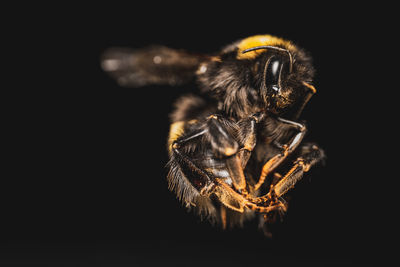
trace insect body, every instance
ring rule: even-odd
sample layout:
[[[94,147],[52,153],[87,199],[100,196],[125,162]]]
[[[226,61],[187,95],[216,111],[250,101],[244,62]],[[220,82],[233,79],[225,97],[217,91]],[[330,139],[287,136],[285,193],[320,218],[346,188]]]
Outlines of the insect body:
[[[193,207],[201,214],[220,223],[224,228],[228,225],[239,225],[256,214],[260,214],[260,226],[265,227],[265,223],[273,220],[276,215],[286,211],[287,204],[283,197],[301,178],[303,174],[324,157],[323,151],[314,143],[302,143],[306,130],[305,125],[297,121],[305,105],[316,91],[312,83],[314,71],[309,56],[300,48],[286,40],[268,35],[257,35],[236,42],[227,46],[215,55],[198,55],[161,46],[155,46],[137,50],[112,48],[104,54],[102,60],[103,69],[108,72],[123,86],[137,87],[150,84],[183,84],[194,79],[198,82],[200,90],[197,94],[192,93],[179,98],[171,115],[171,124],[167,147],[170,159],[168,177],[169,187],[188,208]]]

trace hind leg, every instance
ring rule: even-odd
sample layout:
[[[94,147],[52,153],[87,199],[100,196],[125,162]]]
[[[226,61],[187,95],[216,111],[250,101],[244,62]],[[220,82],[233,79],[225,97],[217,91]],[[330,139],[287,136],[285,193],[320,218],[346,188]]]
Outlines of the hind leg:
[[[220,116],[216,115],[211,115],[205,120],[192,125],[188,128],[184,128],[184,122],[172,125],[169,144],[171,161],[170,166],[172,166],[174,171],[170,172],[169,179],[172,188],[183,197],[179,197],[184,201],[189,202],[194,199],[189,195],[197,195],[208,196],[212,194],[216,195],[223,205],[231,209],[241,213],[244,211],[245,206],[254,206],[247,200],[243,198],[247,195],[247,183],[243,170],[252,151],[255,145],[256,140],[255,135],[256,124],[259,119],[257,114],[239,122],[239,126]],[[226,172],[226,176],[219,176],[218,171],[214,166],[224,166],[219,171]],[[221,213],[221,217],[224,222],[224,211],[222,208]],[[205,160],[199,159],[199,155],[205,155]],[[189,191],[192,194],[184,194]],[[178,138],[170,138],[176,136]]]
[[[210,193],[211,188],[215,185],[213,172],[215,164],[226,163],[225,172],[229,171],[232,175],[232,183],[236,189],[242,189],[246,187],[245,177],[238,161],[238,156],[239,144],[233,137],[235,133],[235,124],[218,115],[211,115],[205,120],[185,127],[185,122],[171,124],[171,130],[169,144],[171,165],[175,169],[168,178],[171,186],[181,193],[189,191],[195,194],[206,195]],[[203,161],[200,157],[205,157]],[[186,201],[184,196],[182,200]]]

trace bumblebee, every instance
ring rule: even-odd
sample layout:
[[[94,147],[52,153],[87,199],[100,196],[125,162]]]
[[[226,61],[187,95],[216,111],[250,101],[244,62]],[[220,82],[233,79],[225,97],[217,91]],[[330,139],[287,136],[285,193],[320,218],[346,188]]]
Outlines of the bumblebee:
[[[199,88],[198,93],[193,92],[178,98],[170,115],[171,122],[167,148],[170,160],[167,165],[169,169],[167,178],[170,190],[176,193],[178,199],[189,209],[193,208],[202,216],[221,224],[223,228],[236,225],[242,225],[245,220],[258,216],[260,221],[259,226],[267,233],[267,225],[287,210],[287,202],[283,197],[293,187],[312,166],[324,159],[324,151],[314,143],[302,143],[306,131],[306,125],[298,120],[304,107],[316,90],[312,83],[314,72],[310,56],[302,49],[290,41],[270,35],[256,35],[235,42],[225,47],[218,53],[210,55],[197,54],[161,46],[153,46],[140,49],[111,48],[103,54],[101,62],[103,69],[111,75],[120,85],[128,87],[138,87],[155,84],[172,85],[181,85],[195,80]]]

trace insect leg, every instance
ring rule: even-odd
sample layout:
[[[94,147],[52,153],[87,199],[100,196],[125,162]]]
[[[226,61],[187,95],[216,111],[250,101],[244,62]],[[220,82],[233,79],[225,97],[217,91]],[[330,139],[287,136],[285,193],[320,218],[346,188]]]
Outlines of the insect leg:
[[[208,117],[206,125],[206,133],[207,137],[210,141],[213,152],[216,157],[219,158],[229,157],[233,155],[237,152],[239,148],[239,144],[237,142],[234,138],[234,134],[236,130],[235,126],[233,123],[219,115],[212,115]]]
[[[195,188],[201,192],[205,190],[207,191],[212,184],[209,174],[195,163],[192,158],[194,156],[193,152],[196,147],[203,147],[204,153],[210,148],[215,158],[220,160],[228,158],[236,154],[239,148],[239,145],[233,137],[236,130],[234,123],[218,115],[210,115],[205,121],[194,124],[189,132],[183,134],[184,122],[183,125],[174,123],[171,127],[170,140],[171,159],[177,163]],[[238,175],[233,178],[233,184],[241,188],[246,186],[244,175],[240,176],[240,174],[235,170]],[[176,127],[180,129],[171,129]]]
[[[242,168],[245,168],[252,152],[256,144],[256,124],[263,118],[265,114],[261,113],[256,113],[249,117],[242,120],[238,122],[239,128],[238,136],[238,140],[242,146],[242,147],[238,153],[241,160]]]
[[[311,143],[309,143],[301,146],[299,155],[293,164],[292,168],[282,177],[276,176],[281,179],[275,184],[271,185],[270,191],[266,194],[262,196],[252,199],[252,203],[253,202],[257,204],[266,203],[267,201],[271,201],[276,203],[281,202],[283,205],[281,197],[295,185],[302,177],[304,173],[308,171],[311,167],[325,158],[325,152],[316,145]]]
[[[309,171],[310,168],[325,157],[324,151],[317,146],[318,145],[312,144],[306,144],[301,147],[301,151],[299,156],[294,163],[293,167],[291,168],[277,184],[272,187],[277,197],[281,197],[299,181],[302,177],[303,173]]]
[[[243,147],[240,151],[233,156],[226,159],[226,165],[229,172],[231,178],[236,189],[242,191],[246,190],[246,183],[245,176],[243,170],[245,168],[250,155],[256,144],[255,130],[258,119],[256,115],[254,115],[239,122],[239,131],[238,135],[239,141]]]
[[[247,126],[238,128],[238,125],[218,115],[211,115],[203,122],[195,125],[196,129],[189,133],[183,134],[175,140],[171,140],[171,157],[175,165],[177,164],[188,181],[199,191],[200,195],[204,195],[212,193],[216,195],[223,204],[227,207],[238,212],[242,213],[246,207],[250,209],[259,210],[265,212],[270,210],[270,208],[264,207],[257,207],[245,197],[246,188],[247,184],[243,169],[248,158],[243,152],[249,152],[255,147],[255,130],[256,118],[251,118],[241,122],[242,126]],[[221,160],[225,162],[232,184],[228,184],[220,179],[216,177],[211,177],[209,172],[202,169],[202,163],[197,164],[191,157],[196,155],[195,148],[197,146],[203,147],[203,149],[210,149],[216,160]],[[221,220],[225,216],[222,211]],[[173,134],[180,131],[172,131]],[[239,146],[244,148],[239,150]],[[215,181],[221,180],[219,183]]]
[[[282,118],[276,118],[277,122],[293,128],[299,132],[287,143],[283,145],[281,153],[276,155],[267,161],[264,165],[262,169],[261,174],[257,183],[255,186],[256,191],[264,182],[268,174],[272,172],[276,167],[280,165],[283,160],[291,153],[292,153],[301,142],[306,132],[306,127],[302,124],[292,121],[287,120]]]
[[[234,123],[230,122],[222,117],[215,115],[211,115],[205,121],[197,123],[183,135],[183,126],[173,124],[173,128],[179,126],[182,130],[172,130],[172,136],[176,133],[182,133],[176,138],[170,139],[171,157],[171,169],[169,177],[170,184],[170,188],[175,188],[178,195],[187,203],[196,202],[193,195],[206,196],[210,194],[215,194],[224,206],[238,212],[244,212],[244,205],[241,199],[244,198],[237,193],[231,194],[230,191],[235,192],[232,188],[228,191],[217,185],[212,174],[204,169],[204,164],[206,167],[209,161],[222,161],[236,154],[239,146],[233,137],[233,133],[237,130]],[[221,221],[226,223],[223,209],[221,209]],[[205,155],[205,160],[202,164],[202,156]],[[239,180],[234,184],[239,184],[243,182]],[[240,177],[245,183],[244,176]],[[210,155],[206,156],[211,153],[211,159],[209,159]],[[198,160],[193,160],[195,156]],[[185,192],[191,192],[189,195]],[[231,186],[224,184],[228,187]]]
[[[268,213],[272,211],[277,209],[284,208],[281,202],[270,203],[270,205],[266,206],[261,206],[255,203],[254,203],[243,195],[236,192],[233,188],[228,185],[223,181],[217,178],[216,182],[218,186],[214,188],[214,193],[218,196],[222,203],[223,203],[228,207],[236,211],[240,212],[244,212],[245,208],[258,212],[263,213]]]
[[[171,143],[169,152],[170,160],[168,164],[169,166],[169,171],[167,176],[168,186],[170,190],[175,192],[179,200],[183,202],[186,207],[195,206],[199,214],[204,214],[208,216],[216,216],[216,212],[214,207],[208,197],[209,191],[214,185],[207,172],[200,168],[188,153],[189,149],[185,145],[193,146],[197,140],[195,139],[205,133],[201,130],[196,130],[187,137],[177,140],[171,140],[170,143]]]
[[[200,129],[183,138],[173,141],[171,147],[171,160],[177,162],[183,173],[187,174],[190,173],[191,179],[188,179],[192,186],[201,192],[210,185],[212,184],[210,177],[193,162],[187,154],[187,153],[184,149],[183,145],[191,141],[192,141],[198,137],[203,135],[206,131]],[[169,179],[171,183],[171,178],[169,178]]]

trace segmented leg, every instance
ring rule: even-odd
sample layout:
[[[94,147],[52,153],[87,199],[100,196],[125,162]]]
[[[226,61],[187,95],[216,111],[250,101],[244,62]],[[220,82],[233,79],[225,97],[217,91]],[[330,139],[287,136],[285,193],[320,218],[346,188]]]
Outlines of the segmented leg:
[[[301,177],[302,173],[308,171],[310,167],[323,157],[323,152],[314,145],[306,145],[301,148],[298,159],[288,173],[283,176],[277,175],[274,177],[277,182],[272,183],[271,190],[266,195],[259,197],[254,197],[247,192],[246,178],[243,169],[245,167],[248,157],[243,152],[251,152],[255,145],[255,125],[258,121],[254,118],[250,118],[240,123],[247,123],[247,127],[241,127],[234,129],[234,124],[230,125],[228,121],[221,117],[212,114],[206,121],[204,125],[200,125],[191,133],[181,137],[174,141],[172,145],[173,154],[177,159],[185,173],[190,172],[188,176],[191,182],[200,193],[215,194],[225,207],[229,208],[238,212],[243,213],[246,208],[257,212],[266,214],[275,210],[286,211],[286,204],[280,199]],[[190,153],[190,148],[196,143],[195,139],[204,136],[209,143],[214,156],[220,160],[224,160],[232,184],[227,184],[228,180],[220,179],[216,177],[211,180],[206,171],[198,167],[191,158]],[[279,165],[287,155],[293,152],[297,147],[303,138],[305,130],[304,126],[300,124],[282,119],[278,119],[279,123],[284,123],[298,130],[298,132],[287,144],[283,145],[283,152],[274,157],[274,161],[266,164],[269,168],[267,174]],[[222,223],[227,224],[224,215],[225,210],[221,209],[221,215]],[[235,139],[233,137],[234,130],[239,130],[239,138]],[[243,148],[239,150],[239,145],[238,140]],[[188,150],[184,145],[189,143]]]
[[[260,204],[265,203],[272,200],[273,202],[279,201],[279,198],[283,196],[288,191],[302,178],[304,172],[307,172],[314,165],[323,159],[325,156],[324,152],[317,145],[313,144],[304,144],[300,149],[300,153],[298,157],[294,162],[292,167],[275,185],[271,185],[271,189],[266,195],[251,199],[253,203]]]
[[[324,152],[317,145],[313,144],[306,144],[301,147],[301,154],[294,163],[293,167],[289,170],[287,174],[273,187],[275,194],[279,197],[283,195],[297,183],[301,179],[304,172],[308,172],[310,168],[325,157]]]
[[[174,158],[178,161],[180,167],[184,173],[191,173],[194,178],[190,179],[190,183],[201,193],[209,188],[212,184],[211,180],[207,173],[197,166],[181,149],[181,145],[185,142],[199,136],[201,132],[196,134],[195,134],[189,138],[184,139],[179,142],[174,142],[172,146]]]
[[[206,193],[213,184],[208,172],[202,168],[203,163],[194,161],[192,156],[197,156],[192,152],[198,147],[202,147],[203,151],[200,153],[204,155],[211,152],[210,167],[215,162],[229,159],[227,165],[231,166],[230,170],[235,174],[232,179],[233,185],[238,188],[246,188],[246,183],[244,174],[240,172],[240,169],[236,168],[237,152],[240,146],[233,137],[237,130],[236,124],[217,115],[211,115],[203,122],[195,125],[191,125],[189,132],[184,132],[183,125],[178,125],[180,129],[171,131],[174,138],[170,138],[171,160],[177,165],[185,175],[187,179],[201,194]],[[199,138],[203,138],[202,142]]]
[[[245,208],[261,213],[268,213],[274,210],[278,209],[282,209],[286,210],[286,206],[282,202],[278,201],[268,203],[268,205],[259,205],[255,203],[247,196],[243,194],[240,194],[222,180],[217,178],[216,181],[217,186],[212,190],[226,206],[238,212],[244,212]]]
[[[285,158],[296,149],[301,142],[306,132],[306,127],[299,123],[281,118],[277,118],[278,121],[287,125],[297,130],[298,132],[287,144],[282,145],[282,152],[276,155],[267,161],[264,165],[262,169],[261,174],[257,183],[254,188],[256,190],[264,183],[266,178],[276,167],[280,165]]]
[[[256,137],[255,132],[256,124],[260,118],[260,115],[257,114],[239,122],[239,127],[238,138],[243,147],[240,151],[231,157],[226,159],[226,165],[229,172],[231,178],[236,189],[244,193],[246,192],[246,179],[243,171],[245,167],[250,156],[251,152],[254,148],[256,144]]]

